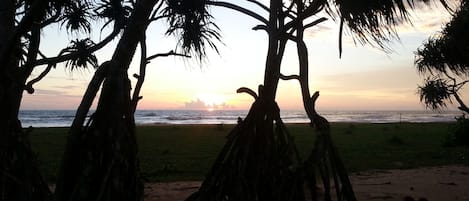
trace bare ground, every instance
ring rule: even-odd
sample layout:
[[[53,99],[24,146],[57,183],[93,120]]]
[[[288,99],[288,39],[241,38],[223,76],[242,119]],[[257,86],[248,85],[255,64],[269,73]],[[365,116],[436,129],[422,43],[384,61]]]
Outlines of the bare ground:
[[[411,197],[416,200],[424,198],[430,201],[469,201],[469,166],[445,166],[441,167],[437,167],[401,170],[369,171],[352,174],[351,179],[357,199],[363,201],[367,200],[374,201],[386,200],[387,201],[403,201],[406,196]],[[178,182],[156,183],[147,183],[145,186],[145,201],[182,201],[199,188],[201,181],[180,181]]]

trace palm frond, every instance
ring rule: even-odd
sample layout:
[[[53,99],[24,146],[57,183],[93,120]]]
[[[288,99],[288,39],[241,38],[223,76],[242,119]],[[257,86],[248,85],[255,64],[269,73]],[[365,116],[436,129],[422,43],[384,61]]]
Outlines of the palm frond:
[[[64,26],[70,31],[78,32],[83,31],[89,33],[91,30],[91,25],[90,20],[94,17],[91,13],[91,5],[89,4],[85,1],[77,1],[74,3],[72,3],[65,7],[63,15],[61,17],[62,22],[61,25]]]
[[[98,61],[96,56],[88,51],[89,48],[95,44],[93,41],[88,38],[80,40],[78,39],[72,41],[70,46],[62,50],[60,54],[69,53],[76,53],[79,55],[78,56],[71,59],[66,62],[66,67],[71,69],[70,70],[72,71],[76,69],[84,69],[88,68],[88,65],[90,65],[94,68],[98,68]]]
[[[419,86],[418,91],[420,95],[420,101],[424,103],[426,107],[435,110],[446,107],[446,103],[444,102],[448,101],[451,102],[450,98],[453,93],[452,92],[449,85],[446,80],[439,78],[435,77],[437,78],[427,78],[423,86]]]
[[[128,18],[129,18],[133,8],[130,5],[124,4],[123,0],[103,0],[102,2],[97,4],[97,6],[94,10],[95,14],[100,18],[104,18],[107,19],[102,29],[104,28],[112,22],[114,22],[114,28],[119,29],[124,28],[125,25]]]
[[[15,54],[17,58],[19,58],[20,65],[24,65],[27,61],[27,56],[29,45],[30,40],[26,38],[22,38],[20,43],[19,43],[18,47],[15,48]]]
[[[74,3],[75,0],[52,0],[50,1],[49,2],[49,8],[47,11],[49,16],[60,15],[61,15],[64,10],[66,7],[70,7],[70,5]]]
[[[431,73],[438,72],[445,72],[446,60],[445,56],[442,54],[443,50],[443,45],[442,41],[437,38],[430,38],[424,43],[423,47],[419,48],[415,53],[416,56],[415,61],[416,66],[418,71],[422,73],[426,73],[427,72]]]
[[[457,75],[469,75],[469,51],[469,29],[466,28],[469,27],[469,4],[464,1],[463,2],[459,10],[457,10],[452,19],[437,36],[430,37],[424,44],[423,46],[416,51],[416,62],[417,69],[421,72],[426,72],[435,73],[441,72],[442,73],[450,71]]]
[[[215,25],[212,21],[213,17],[209,12],[206,4],[208,0],[167,0],[167,7],[163,10],[163,14],[169,16],[168,18],[169,28],[166,33],[167,35],[173,34],[179,37],[178,45],[182,47],[184,53],[189,54],[198,55],[201,60],[206,54],[206,48],[209,47],[218,52],[215,41],[220,41],[221,37],[218,26]]]
[[[395,29],[396,25],[406,21],[410,21],[409,10],[415,8],[415,0],[356,0],[352,1],[348,0],[333,0],[328,2],[326,6],[329,14],[334,18],[338,18],[344,22],[342,26],[346,26],[353,34],[355,40],[363,44],[371,44],[387,50],[387,42],[394,38],[398,38],[398,36]],[[428,0],[418,0],[424,2],[428,2]],[[445,5],[446,5],[445,1],[441,0]]]

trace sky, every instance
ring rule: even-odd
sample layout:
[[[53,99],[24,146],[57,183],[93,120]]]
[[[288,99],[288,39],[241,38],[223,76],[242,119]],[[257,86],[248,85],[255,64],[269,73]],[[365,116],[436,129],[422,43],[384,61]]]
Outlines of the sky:
[[[354,44],[350,33],[346,32],[344,36],[343,53],[339,59],[338,42],[338,25],[330,19],[324,23],[307,31],[305,39],[309,51],[310,71],[310,89],[321,93],[317,106],[318,110],[425,110],[424,105],[419,100],[416,87],[423,82],[423,77],[417,73],[414,64],[414,53],[428,37],[437,33],[450,18],[450,14],[437,5],[433,4],[429,7],[421,8],[412,13],[413,25],[403,24],[397,28],[400,39],[388,44],[393,52],[387,53],[373,47]],[[245,94],[236,94],[238,87],[248,87],[255,90],[263,81],[267,43],[267,36],[265,32],[252,30],[258,23],[253,19],[223,8],[212,8],[212,12],[216,23],[220,28],[222,36],[222,43],[218,43],[219,55],[214,51],[208,51],[208,56],[202,64],[195,59],[186,60],[176,57],[159,58],[151,61],[147,68],[146,80],[141,93],[143,98],[139,103],[138,109],[222,109],[245,110],[249,108],[253,101],[251,97]],[[82,70],[72,72],[59,64],[46,78],[34,86],[36,92],[32,94],[24,93],[21,109],[77,109],[94,69]],[[152,23],[147,31],[148,55],[165,52],[175,49],[177,41],[174,36],[164,36],[166,22]],[[68,40],[75,38],[77,34],[68,34],[59,26],[47,28],[42,34],[41,50],[48,56],[57,55],[61,47],[65,46]],[[302,110],[300,89],[297,81],[280,81],[277,97],[277,101],[282,109]],[[283,74],[298,74],[298,66],[295,47],[291,44],[287,47],[281,70]],[[117,40],[96,53],[100,64],[111,57]],[[138,73],[139,52],[137,51],[128,74]],[[464,100],[469,101],[468,92],[467,88],[463,94]],[[100,32],[94,32],[92,37],[99,40]],[[37,76],[43,68],[37,68],[32,75]],[[137,80],[130,78],[133,85]]]

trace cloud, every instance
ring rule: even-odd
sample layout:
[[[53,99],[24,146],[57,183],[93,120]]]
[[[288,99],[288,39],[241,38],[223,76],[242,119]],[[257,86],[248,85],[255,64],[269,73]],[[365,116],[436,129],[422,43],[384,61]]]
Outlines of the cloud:
[[[402,69],[386,69],[346,73],[327,75],[318,77],[316,86],[323,94],[323,99],[327,99],[326,105],[331,106],[346,106],[352,108],[366,108],[368,104],[372,104],[373,108],[379,108],[392,107],[401,108],[408,104],[408,107],[418,107],[419,100],[417,93],[417,85],[420,79],[417,73],[411,68],[404,68]]]
[[[22,99],[21,108],[24,109],[73,109],[77,108],[82,96],[70,95],[63,91],[59,90],[40,89],[36,89],[34,94],[25,94]]]
[[[62,90],[65,89],[65,90],[76,89],[81,89],[82,87],[83,86],[71,85],[67,85],[59,86],[61,85],[57,85],[52,87],[60,89]]]
[[[414,10],[410,14],[410,18],[412,22],[411,24],[407,23],[403,23],[397,27],[398,34],[413,33],[423,33],[427,35],[433,34],[441,30],[444,25],[451,19],[451,12],[444,8],[441,4],[437,3],[428,5],[421,3],[417,3]],[[450,6],[453,10],[460,3],[450,3]]]
[[[377,90],[400,89],[404,88],[411,89],[415,89],[417,85],[421,78],[419,76],[413,68],[397,67],[390,69],[376,69],[365,71],[344,73],[340,73],[322,76],[318,78],[318,81],[323,88],[324,86],[327,90],[336,91],[344,91],[344,89],[351,90]]]
[[[65,96],[67,95],[65,91],[61,90],[45,89],[35,89],[34,94],[35,95],[48,95],[61,96]]]
[[[203,101],[199,99],[195,100],[193,100],[189,102],[185,102],[185,108],[188,109],[206,109],[207,107]]]
[[[224,102],[219,104],[208,104],[203,101],[200,99],[195,99],[197,100],[192,100],[188,102],[185,102],[184,108],[186,109],[195,110],[199,110],[216,109],[231,109],[234,107]]]
[[[322,24],[316,25],[316,26],[306,30],[305,33],[306,37],[310,38],[325,37],[330,37],[331,33],[334,33],[335,30],[334,25],[333,23],[329,23],[325,22],[327,24]]]

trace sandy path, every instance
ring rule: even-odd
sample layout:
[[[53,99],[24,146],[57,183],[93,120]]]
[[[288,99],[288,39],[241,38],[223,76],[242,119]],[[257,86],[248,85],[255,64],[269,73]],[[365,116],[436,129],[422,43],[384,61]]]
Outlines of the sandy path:
[[[361,172],[351,175],[351,179],[358,200],[370,200],[403,201],[405,196],[410,196],[417,200],[421,198],[425,198],[429,201],[469,201],[469,166],[445,166],[443,167],[419,168],[420,169],[400,170],[372,171]],[[183,181],[181,182],[157,183],[150,183],[145,186],[146,201],[182,201],[186,198],[193,192],[197,190],[200,185],[200,181]]]

